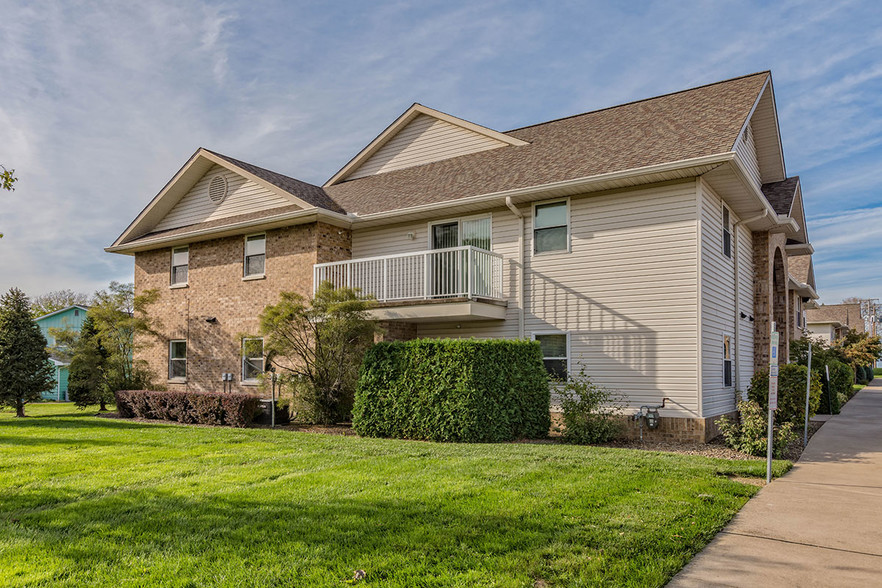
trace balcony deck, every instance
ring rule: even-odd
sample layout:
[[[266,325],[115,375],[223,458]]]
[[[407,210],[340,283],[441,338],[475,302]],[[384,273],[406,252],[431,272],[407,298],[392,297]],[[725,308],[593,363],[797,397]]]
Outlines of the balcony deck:
[[[380,320],[398,320],[414,322],[474,320],[504,320],[507,303],[503,295],[502,273],[502,255],[471,246],[458,247],[318,264],[314,265],[314,283],[316,287],[323,282],[330,282],[336,287],[358,288],[364,295],[374,297],[380,304],[372,313]]]

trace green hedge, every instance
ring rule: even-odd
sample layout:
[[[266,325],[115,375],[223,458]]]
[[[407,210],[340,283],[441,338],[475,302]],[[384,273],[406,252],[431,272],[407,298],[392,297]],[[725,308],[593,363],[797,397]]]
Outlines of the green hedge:
[[[358,434],[366,436],[461,442],[500,442],[523,438],[539,438],[547,436],[550,425],[550,389],[538,342],[510,340],[467,340],[420,339],[411,341],[378,343],[366,353],[356,392],[353,410],[353,428]]]
[[[805,414],[805,401],[807,370],[806,366],[791,363],[779,366],[778,389],[778,408],[775,414],[775,420],[779,422],[793,422],[798,424],[804,422]],[[749,399],[758,403],[764,411],[768,411],[768,392],[769,370],[762,370],[754,374],[748,392]],[[813,416],[818,410],[821,403],[822,389],[821,379],[817,373],[813,373],[809,406],[809,417]]]

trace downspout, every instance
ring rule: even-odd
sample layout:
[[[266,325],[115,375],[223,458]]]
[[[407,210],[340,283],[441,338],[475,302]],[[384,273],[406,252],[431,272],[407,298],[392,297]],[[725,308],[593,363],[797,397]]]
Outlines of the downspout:
[[[518,310],[518,339],[525,339],[525,313],[524,306],[525,272],[524,268],[525,258],[525,245],[524,241],[525,221],[523,213],[513,204],[510,195],[505,200],[506,205],[519,220],[518,255],[518,278],[517,282],[518,286],[517,296]]]
[[[741,225],[750,223],[764,219],[768,216],[768,209],[766,208],[761,215],[741,220],[733,224],[733,231],[734,241],[733,246],[734,268],[734,321],[735,327],[734,331],[735,357],[734,365],[735,381],[734,379],[736,391],[740,385],[740,285],[739,258],[738,243],[739,241],[738,230]],[[753,313],[753,309],[751,309],[751,314]]]

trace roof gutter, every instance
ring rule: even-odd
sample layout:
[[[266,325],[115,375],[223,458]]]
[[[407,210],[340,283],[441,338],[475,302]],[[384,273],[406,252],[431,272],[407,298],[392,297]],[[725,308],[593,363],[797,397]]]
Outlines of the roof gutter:
[[[518,315],[518,339],[525,339],[525,313],[524,304],[525,296],[524,292],[525,288],[525,218],[523,213],[514,205],[510,196],[505,198],[505,204],[514,215],[519,219],[518,254],[518,289],[517,293]]]
[[[479,204],[510,199],[514,200],[520,197],[530,197],[542,192],[565,189],[577,193],[581,191],[590,191],[593,186],[605,182],[677,170],[682,168],[724,164],[735,159],[736,155],[733,151],[713,155],[630,169],[561,181],[496,192],[480,195],[382,212],[356,215],[354,223],[388,219],[403,215],[424,213],[457,205]]]
[[[323,221],[336,226],[342,226],[348,228],[352,222],[352,217],[343,214],[316,208],[308,209],[245,221],[196,230],[184,233],[158,237],[105,248],[105,252],[128,254],[153,249],[178,243],[185,243],[241,233],[260,228],[276,228],[276,226],[287,226],[291,224],[300,224],[318,221]]]

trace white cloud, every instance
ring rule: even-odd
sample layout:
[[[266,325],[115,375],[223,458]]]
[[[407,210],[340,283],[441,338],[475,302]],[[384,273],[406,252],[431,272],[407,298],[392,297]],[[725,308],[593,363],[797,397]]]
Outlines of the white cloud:
[[[112,279],[132,279],[132,259],[102,252],[199,145],[313,182],[322,183],[414,100],[502,130],[769,68],[773,69],[789,171],[802,174],[820,283],[835,272],[839,286],[842,262],[880,236],[872,224],[855,218],[834,219],[837,207],[867,207],[861,200],[881,181],[878,163],[882,137],[882,31],[882,17],[873,3],[784,2],[763,6],[702,2],[673,5],[560,2],[552,6],[526,2],[322,3],[171,2],[121,3],[107,1],[38,4],[0,0],[0,44],[0,163],[14,167],[22,180],[15,194],[0,194],[0,291],[16,284],[35,294],[57,288],[96,289]]]

